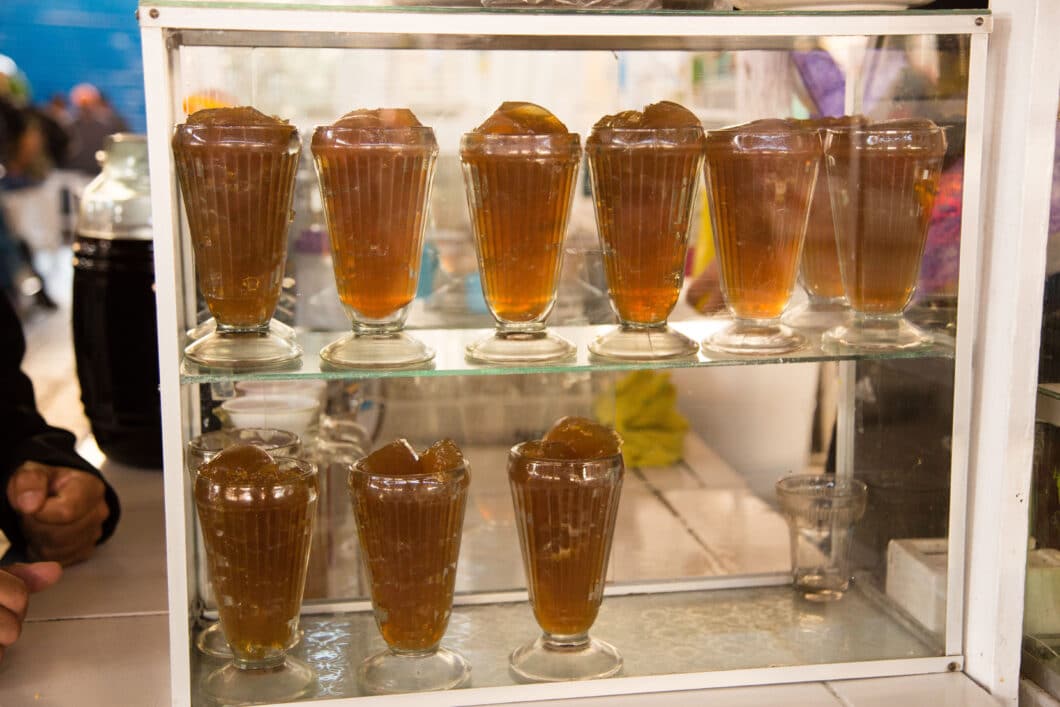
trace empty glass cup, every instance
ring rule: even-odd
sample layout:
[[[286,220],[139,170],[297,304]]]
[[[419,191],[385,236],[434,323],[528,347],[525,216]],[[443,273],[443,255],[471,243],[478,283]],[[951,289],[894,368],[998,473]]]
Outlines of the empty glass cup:
[[[287,701],[305,693],[316,679],[311,667],[286,655],[297,631],[315,518],[317,498],[317,468],[311,463],[300,459],[275,457],[276,473],[258,477],[236,472],[227,477],[204,474],[203,467],[195,474],[194,495],[203,536],[210,579],[217,600],[221,626],[232,652],[232,661],[209,674],[203,682],[203,692],[222,704]]]
[[[705,347],[727,353],[771,355],[794,351],[805,345],[805,338],[779,323],[795,285],[821,150],[820,139],[816,131],[779,120],[760,120],[747,124],[708,132],[705,168],[715,245],[720,267],[720,285],[733,322],[704,342]]]
[[[198,469],[228,447],[237,444],[250,444],[258,447],[275,457],[298,457],[303,447],[297,434],[284,430],[267,428],[232,428],[205,433],[190,440],[186,446],[185,466],[193,479]],[[199,651],[214,658],[231,659],[233,655],[222,630],[220,622],[213,621],[196,635],[195,644]],[[301,630],[292,634],[288,650],[300,642]]]
[[[466,193],[473,226],[484,298],[497,324],[496,334],[467,346],[466,357],[473,362],[512,364],[561,360],[575,354],[573,344],[546,330],[546,322],[555,302],[562,262],[563,246],[581,153],[578,134],[569,133],[543,134],[488,134],[472,132],[464,135],[461,147]]]
[[[703,159],[704,132],[701,127],[639,128],[595,127],[586,145],[599,233],[612,305],[620,320],[620,327],[596,339],[588,348],[596,356],[626,360],[651,360],[688,356],[698,352],[698,344],[667,326],[667,320],[678,300],[683,281],[691,216],[698,176]]]
[[[946,147],[943,130],[926,118],[881,122],[857,129],[828,129],[825,144],[825,161],[836,230],[838,253],[845,293],[854,315],[850,322],[825,333],[824,346],[851,351],[916,348],[931,343],[931,337],[905,320],[904,313],[916,287]]]
[[[808,600],[816,602],[829,602],[841,599],[850,582],[849,555],[854,526],[865,512],[867,500],[867,486],[860,480],[837,478],[833,475],[792,475],[779,480],[775,487],[781,510],[789,525],[791,557],[794,588]]]
[[[460,686],[470,678],[470,667],[463,655],[440,645],[450,619],[466,501],[470,477],[466,462],[440,473],[405,474],[399,469],[370,471],[363,461],[355,462],[348,478],[365,571],[368,577],[376,623],[389,648],[364,660],[357,671],[360,683],[367,693],[379,694],[447,689]]]
[[[190,232],[199,287],[217,327],[185,348],[188,360],[204,366],[231,369],[268,368],[298,360],[302,350],[293,340],[276,333],[269,325],[280,296],[287,251],[287,234],[301,144],[295,127],[277,120],[272,124],[238,124],[245,116],[236,112],[254,109],[233,109],[233,124],[187,122],[178,126],[171,142]],[[262,120],[274,120],[253,111]]]
[[[512,652],[509,663],[512,673],[523,682],[559,681],[611,677],[622,669],[623,661],[617,650],[606,642],[590,637],[588,632],[595,621],[602,599],[624,470],[622,454],[596,460],[543,459],[528,453],[528,446],[541,444],[534,442],[516,445],[509,453],[508,472],[531,606],[543,634]]]
[[[427,210],[438,147],[431,127],[382,127],[362,128],[329,126],[316,129],[312,146],[329,231],[336,282],[340,300],[352,323],[353,332],[327,346],[319,353],[326,362],[343,368],[400,368],[424,364],[434,358],[434,351],[403,331],[408,307],[415,297],[419,277]]]

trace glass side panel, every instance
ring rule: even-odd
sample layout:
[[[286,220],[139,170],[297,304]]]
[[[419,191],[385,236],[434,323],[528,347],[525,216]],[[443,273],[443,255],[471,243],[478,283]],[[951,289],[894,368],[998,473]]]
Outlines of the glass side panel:
[[[1054,158],[1052,197],[1049,224],[1039,364],[1039,380],[1029,525],[1030,535],[1024,613],[1024,638],[1021,672],[1054,697],[1060,699],[1060,600],[1060,170],[1056,166],[1060,158],[1060,143]],[[1056,132],[1060,136],[1060,115]]]

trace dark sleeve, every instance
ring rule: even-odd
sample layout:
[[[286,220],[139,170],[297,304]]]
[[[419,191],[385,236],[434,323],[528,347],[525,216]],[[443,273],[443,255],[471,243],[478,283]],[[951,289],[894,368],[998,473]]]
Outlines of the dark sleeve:
[[[110,512],[103,528],[102,543],[113,533],[120,515],[120,507],[116,493],[95,468],[74,451],[75,437],[68,431],[49,426],[37,411],[31,381],[21,370],[21,362],[25,352],[25,343],[20,323],[7,297],[0,293],[0,528],[16,549],[24,549],[26,542],[21,530],[18,514],[8,501],[7,484],[14,471],[23,463],[28,461],[83,470],[103,480],[106,487],[105,496]]]

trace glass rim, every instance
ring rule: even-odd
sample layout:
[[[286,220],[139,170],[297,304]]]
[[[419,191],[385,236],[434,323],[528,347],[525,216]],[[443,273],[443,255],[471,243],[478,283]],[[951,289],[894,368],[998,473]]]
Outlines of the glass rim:
[[[615,132],[639,134],[668,133],[693,132],[705,135],[706,131],[701,125],[697,126],[690,126],[639,127],[608,126],[598,127],[594,126],[590,133],[590,137],[595,134],[606,132]]]
[[[174,127],[174,132],[194,132],[205,131],[232,132],[236,131],[249,132],[253,134],[274,132],[278,133],[282,131],[292,134],[297,135],[299,129],[292,123],[279,123],[272,125],[240,125],[236,124],[228,125],[197,123],[185,123],[177,123]]]
[[[399,480],[407,479],[420,480],[437,477],[440,481],[447,482],[459,479],[470,474],[470,464],[465,457],[459,465],[448,468],[441,472],[421,472],[413,474],[404,474],[368,471],[363,465],[367,456],[350,463],[350,477],[351,481],[355,474],[359,476]]]
[[[307,459],[295,457],[276,456],[271,459],[278,465],[296,466],[300,469],[293,477],[273,482],[256,482],[242,481],[229,483],[221,480],[203,478],[198,468],[195,472],[195,482],[202,482],[218,488],[254,491],[255,490],[279,488],[289,488],[297,486],[312,478],[316,478],[319,472],[317,464]]]
[[[903,128],[874,128],[870,126],[864,127],[823,127],[819,129],[828,134],[851,135],[904,135],[908,134],[927,135],[938,133],[943,133],[947,129],[952,129],[958,127],[953,125],[943,126],[937,124],[930,127],[926,126]]]
[[[623,462],[624,458],[621,449],[616,454],[603,457],[584,459],[544,458],[527,456],[523,452],[523,448],[527,445],[539,442],[541,440],[527,440],[511,447],[508,454],[509,459],[517,458],[541,465],[556,466],[571,466],[602,465],[617,462]]]
[[[470,131],[463,134],[461,138],[461,146],[470,142],[494,143],[501,142],[518,142],[541,143],[557,142],[561,144],[565,143],[572,143],[579,146],[581,142],[581,135],[575,132],[555,133],[483,133]]]
[[[320,407],[319,399],[309,395],[285,394],[253,394],[230,398],[221,403],[220,407],[225,410],[250,413],[271,411],[277,414],[302,413]],[[295,406],[284,407],[276,406],[269,408],[262,404],[270,401],[278,403],[283,402],[293,402],[306,403]],[[240,401],[248,401],[246,405],[239,402]]]
[[[775,489],[778,495],[798,496],[807,495],[817,495],[812,492],[818,492],[826,489],[830,491],[829,496],[836,498],[857,498],[867,494],[868,487],[863,481],[852,478],[842,478],[832,474],[792,474],[783,477],[775,482]]]
[[[316,135],[325,132],[350,133],[411,133],[415,134],[428,133],[434,136],[434,130],[432,126],[421,125],[419,126],[381,126],[377,127],[359,126],[319,125],[314,127],[313,134]]]
[[[187,451],[217,453],[224,450],[213,450],[204,447],[201,443],[206,440],[245,431],[256,432],[262,432],[277,436],[288,436],[291,441],[276,444],[275,447],[284,447],[302,443],[300,436],[293,432],[279,428],[259,427],[235,427],[205,432],[189,440],[186,444]],[[264,451],[269,450],[263,447]]]

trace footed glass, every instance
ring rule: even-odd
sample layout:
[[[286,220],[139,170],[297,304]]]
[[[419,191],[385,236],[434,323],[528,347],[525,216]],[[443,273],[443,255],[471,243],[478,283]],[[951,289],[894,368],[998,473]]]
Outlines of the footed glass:
[[[780,323],[794,288],[821,151],[817,131],[798,127],[784,121],[765,120],[708,132],[705,169],[722,293],[734,321],[704,342],[705,347],[726,353],[769,355],[797,350],[805,345],[805,338]]]
[[[203,537],[210,580],[217,600],[221,627],[232,653],[231,662],[207,675],[202,690],[221,704],[244,704],[288,701],[306,693],[316,678],[310,666],[286,654],[297,632],[317,504],[317,471],[315,465],[299,459],[274,457],[281,475],[261,478],[235,474],[232,481],[219,481],[196,472],[194,495]]]
[[[389,648],[366,659],[358,668],[359,683],[367,693],[376,694],[451,689],[469,681],[471,667],[462,655],[440,645],[450,618],[470,474],[466,461],[441,473],[404,473],[399,468],[370,471],[363,460],[354,464],[349,476],[349,488],[377,626]]]
[[[794,587],[807,601],[828,602],[840,600],[850,583],[849,554],[855,525],[865,512],[867,503],[867,486],[859,480],[837,478],[833,475],[791,475],[776,482],[776,491],[780,507],[789,525],[792,570]]]
[[[186,358],[201,366],[237,370],[259,369],[283,366],[300,358],[302,350],[292,339],[279,334],[269,326],[280,296],[287,251],[287,234],[301,144],[295,127],[284,123],[268,125],[187,124],[178,125],[172,140],[175,165],[185,205],[199,287],[217,326],[185,348]]]
[[[188,472],[193,478],[200,466],[210,461],[225,448],[237,444],[249,444],[259,447],[274,457],[297,457],[303,448],[299,436],[286,430],[266,428],[232,428],[205,433],[189,441],[186,448],[185,463]],[[214,620],[201,630],[195,638],[195,645],[200,652],[218,659],[232,659],[232,653],[219,622]],[[297,645],[301,638],[301,630],[293,634],[288,649]]]
[[[484,297],[498,327],[494,335],[467,346],[466,357],[476,363],[513,364],[562,360],[575,355],[573,344],[547,330],[546,321],[555,303],[563,252],[563,246],[581,153],[578,134],[569,133],[543,134],[496,134],[468,133],[462,138],[461,153],[467,200],[471,215]]]
[[[913,295],[918,278],[947,143],[942,129],[929,120],[913,119],[880,123],[856,130],[828,130],[825,145],[825,159],[835,225],[840,268],[846,295],[854,314],[851,322],[827,331],[822,341],[826,349],[843,352],[874,351],[889,349],[914,349],[932,344],[932,337],[905,319],[904,312]]]
[[[698,350],[698,344],[667,326],[667,319],[678,301],[683,281],[691,217],[698,177],[703,159],[704,134],[701,126],[672,128],[595,128],[586,144],[597,222],[612,305],[620,320],[620,327],[599,337],[588,348],[595,356],[623,360],[653,360],[693,356]]]
[[[622,671],[623,660],[615,647],[588,634],[596,618],[602,599],[624,469],[622,454],[594,460],[542,459],[525,453],[530,442],[515,446],[509,453],[508,472],[531,606],[543,634],[514,650],[510,657],[510,671],[522,682],[560,681],[610,677]]]
[[[352,324],[353,332],[326,346],[319,354],[324,361],[340,368],[408,368],[432,361],[435,352],[403,331],[408,307],[414,299],[418,284],[428,203],[438,150],[433,130],[428,127],[384,127],[362,128],[333,126],[316,128],[312,146],[329,232],[338,295]]]

